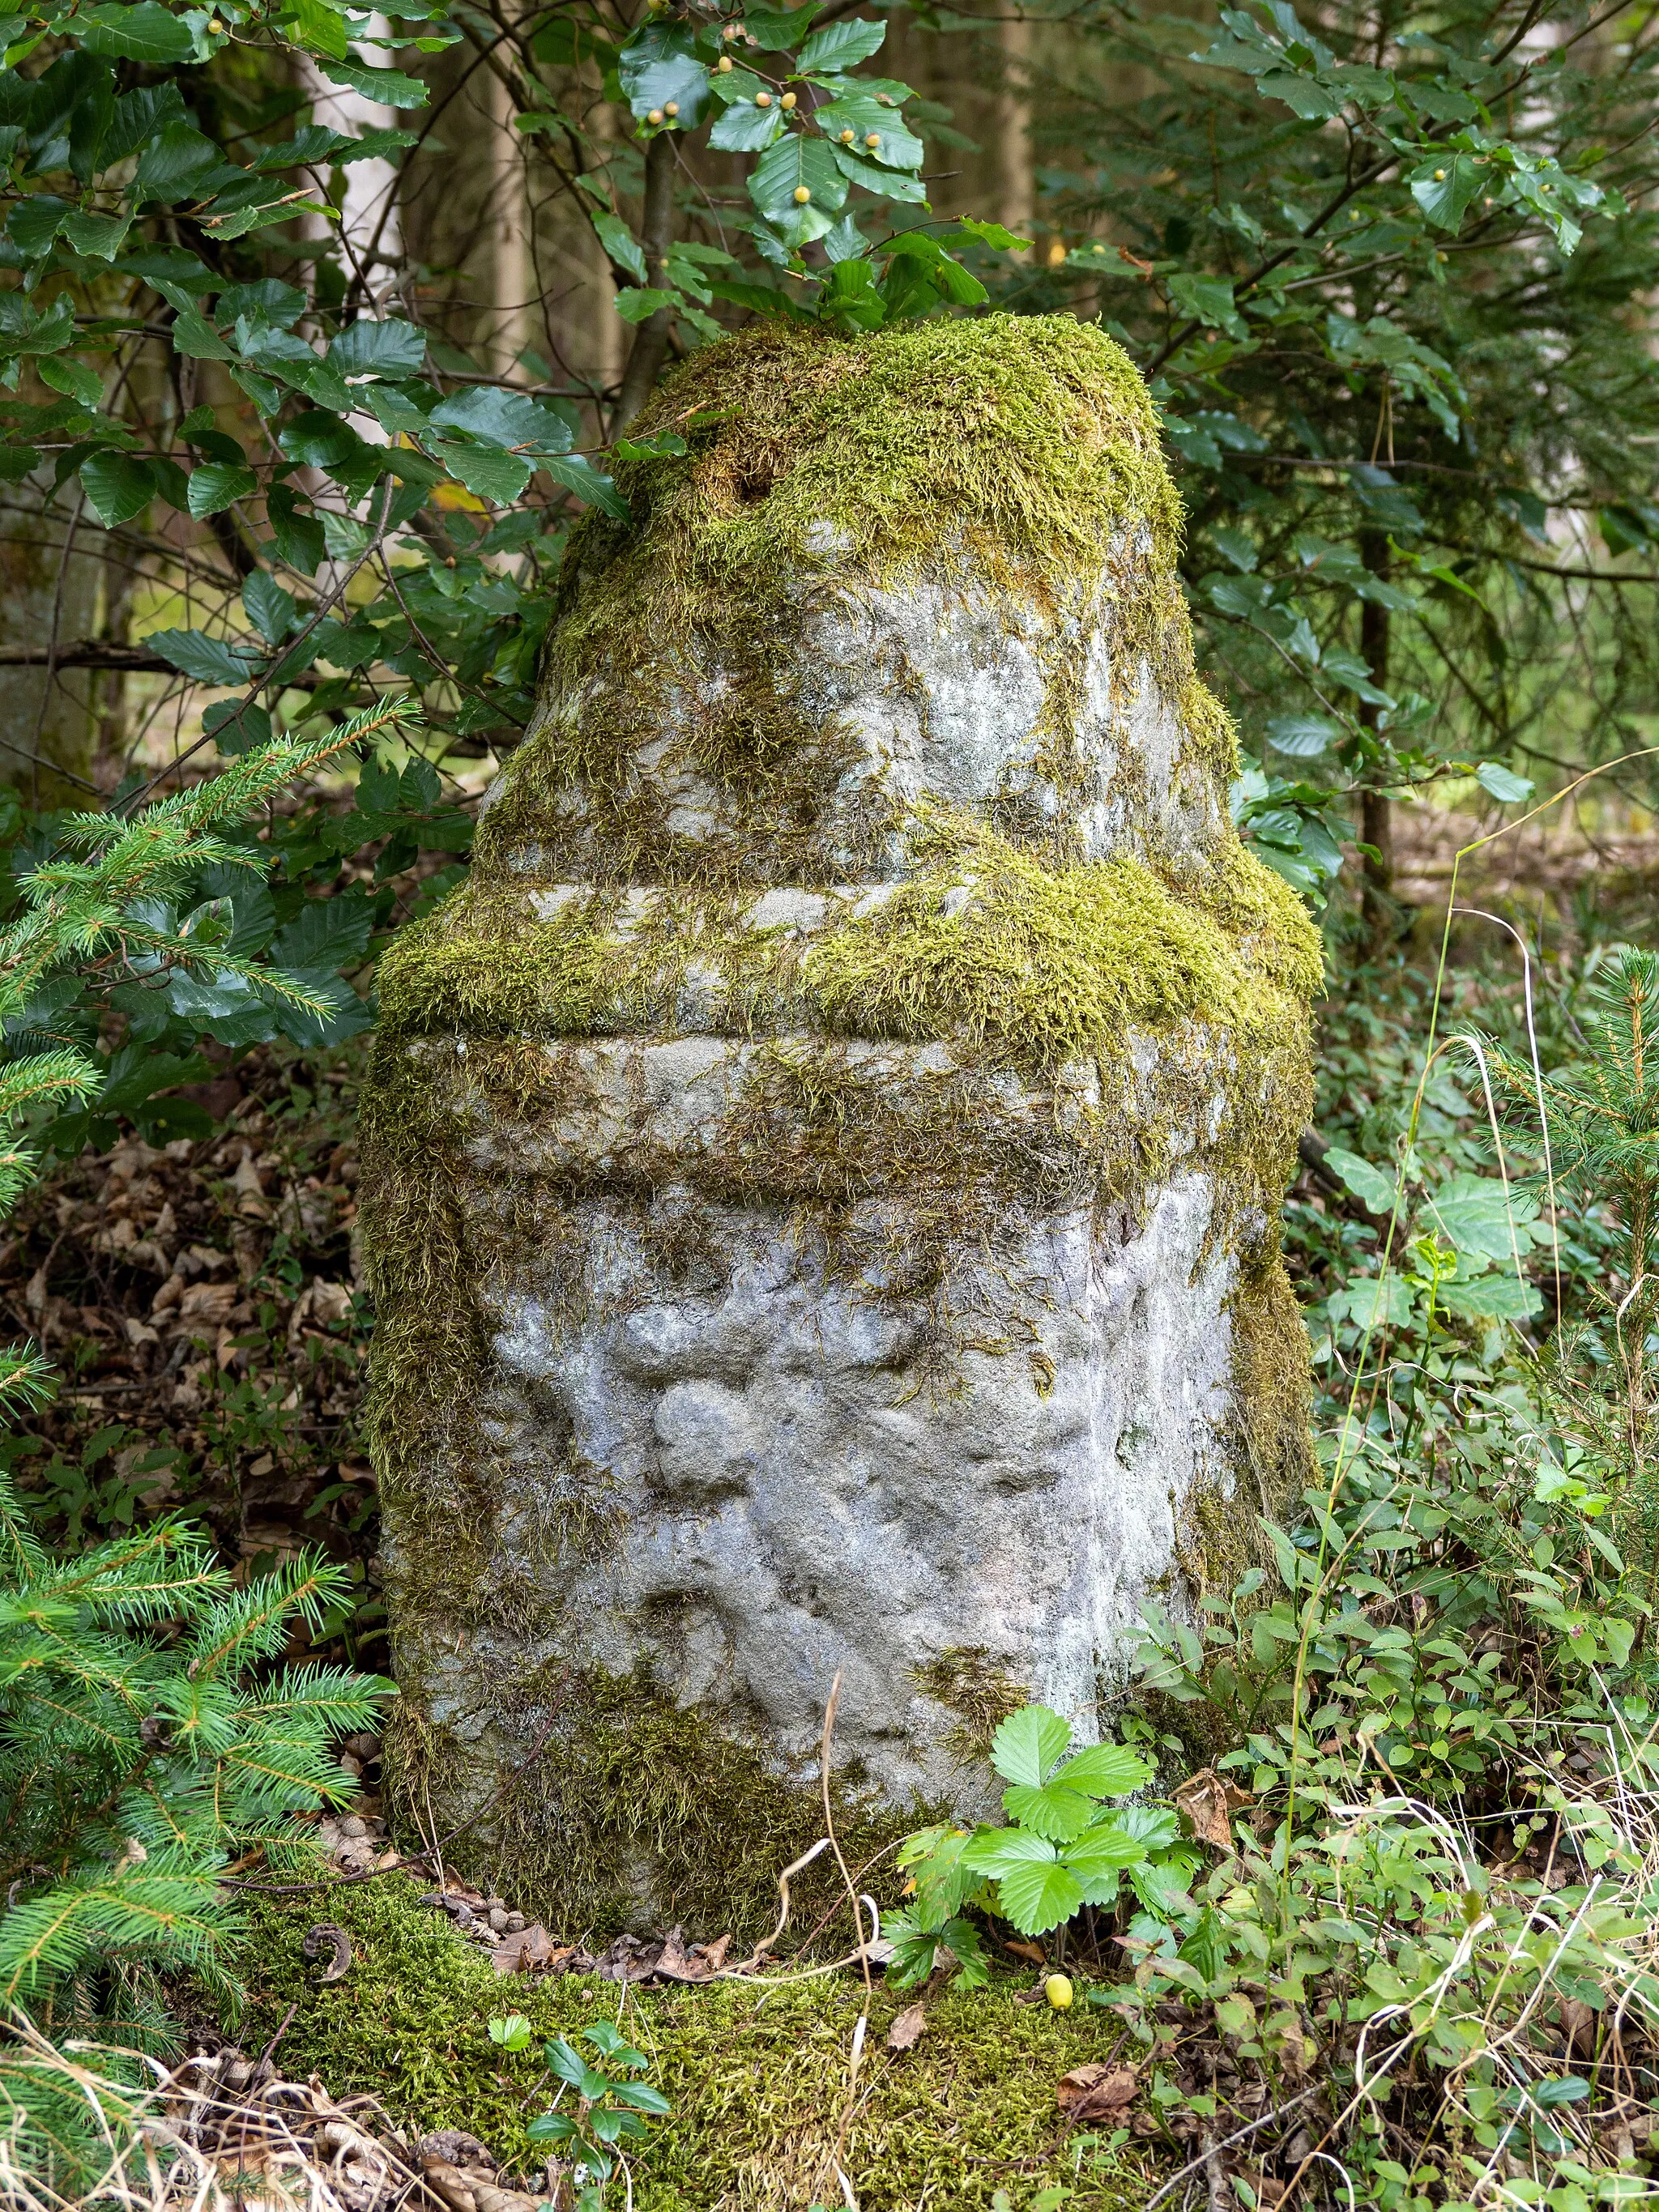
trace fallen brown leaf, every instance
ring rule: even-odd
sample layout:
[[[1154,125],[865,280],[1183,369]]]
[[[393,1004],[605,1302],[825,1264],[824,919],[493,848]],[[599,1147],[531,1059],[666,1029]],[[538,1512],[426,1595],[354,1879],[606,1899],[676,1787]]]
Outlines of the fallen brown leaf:
[[[1229,1814],[1253,1802],[1251,1796],[1218,1774],[1213,1768],[1206,1767],[1185,1780],[1172,1793],[1174,1802],[1188,1821],[1195,1836],[1226,1854],[1234,1849]]]
[[[1596,2016],[1592,2008],[1580,2000],[1564,1996],[1559,2001],[1558,2015],[1569,2051],[1575,2057],[1589,2057],[1594,2054],[1596,2030]]]
[[[1014,1939],[1005,1939],[1004,1947],[1010,1954],[1036,1966],[1042,1966],[1047,1965],[1047,1954],[1041,1944]]]
[[[343,1928],[335,1923],[321,1923],[313,1926],[303,1937],[302,1948],[307,1959],[317,1959],[327,1951],[330,1960],[319,1978],[324,1984],[338,1981],[344,1977],[352,1964],[353,1954],[350,1940]]]
[[[652,1971],[669,1980],[689,1984],[706,1984],[714,1978],[715,1968],[701,1949],[687,1950],[683,1928],[677,1925],[670,1929]]]
[[[1118,2122],[1138,2096],[1139,2083],[1133,2069],[1091,2062],[1076,2068],[1063,2076],[1056,2088],[1056,2102],[1063,2116],[1073,2124]]]
[[[503,1976],[522,1972],[557,1972],[575,1953],[577,1946],[556,1945],[542,1923],[534,1922],[520,1931],[504,1936],[492,1948],[491,1958],[496,1972]]]
[[[914,2003],[900,2013],[890,2026],[886,2039],[887,2048],[896,2051],[907,2051],[914,2046],[923,2033],[926,2024],[925,2008],[920,2003]]]

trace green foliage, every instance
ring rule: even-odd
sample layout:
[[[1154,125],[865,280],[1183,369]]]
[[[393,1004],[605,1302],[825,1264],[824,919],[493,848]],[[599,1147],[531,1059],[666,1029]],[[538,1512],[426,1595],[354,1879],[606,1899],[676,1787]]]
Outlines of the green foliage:
[[[1550,1384],[1565,1417],[1590,1436],[1620,1490],[1648,1494],[1656,1410],[1654,1327],[1659,1310],[1659,1162],[1655,1159],[1653,1130],[1659,1107],[1659,1067],[1651,1056],[1659,1016],[1659,956],[1626,947],[1613,956],[1579,1014],[1579,1054],[1550,1072],[1496,1038],[1470,1038],[1467,1049],[1491,1069],[1512,1124],[1522,1117],[1541,1124],[1544,1152],[1525,1195],[1533,1211],[1547,1205],[1552,1228],[1534,1227],[1534,1240],[1545,1242],[1559,1218],[1598,1207],[1605,1221],[1604,1281],[1593,1291],[1588,1314],[1562,1334],[1548,1365]]]
[[[648,2137],[648,2119],[668,2117],[673,2108],[660,2091],[633,2077],[646,2072],[651,2062],[623,2037],[616,2023],[599,2020],[585,2029],[580,2038],[598,2053],[602,2064],[595,2065],[563,2035],[550,2040],[544,2046],[547,2071],[561,2083],[557,2100],[570,2091],[573,2110],[552,2109],[527,2123],[525,2133],[532,2142],[556,2144],[577,2171],[580,2212],[603,2204],[605,2185],[627,2150]]]
[[[0,1802],[7,1840],[8,1905],[0,1923],[0,1998],[58,2029],[101,2020],[125,2042],[165,2033],[153,1981],[157,1967],[216,1968],[237,1916],[217,1877],[234,1850],[283,1843],[293,1817],[343,1794],[343,1776],[326,1750],[331,1737],[370,1723],[388,1686],[322,1664],[275,1668],[296,1633],[316,1630],[349,1587],[344,1571],[301,1559],[240,1589],[200,1539],[173,1518],[63,1560],[51,1558],[29,1525],[8,1476],[0,1476]],[[98,1097],[103,1079],[62,1018],[89,978],[106,993],[126,989],[134,975],[228,978],[264,1003],[320,1015],[328,1000],[314,975],[258,960],[226,921],[183,927],[169,900],[203,867],[257,869],[257,859],[225,834],[304,770],[404,714],[395,703],[355,719],[311,745],[282,740],[245,756],[216,780],[158,802],[133,817],[82,814],[59,823],[61,842],[21,879],[18,910],[0,933],[0,1007],[8,1048],[0,1067],[0,1212],[14,1206],[35,1164],[19,1126],[67,1099]],[[18,2129],[41,2133],[40,2156],[75,2158],[76,2137],[61,2136],[63,2106],[27,2053],[9,2072],[4,2092]],[[50,1387],[49,1370],[31,1346],[0,1352],[0,1406],[38,1405]]]
[[[982,255],[1019,243],[993,223],[930,230],[909,86],[859,72],[884,40],[881,22],[841,19],[811,31],[817,5],[723,20],[698,7],[654,8],[630,29],[583,7],[526,18],[502,36],[468,12],[421,0],[366,32],[329,6],[236,0],[204,18],[149,1],[89,11],[46,0],[0,50],[0,480],[152,550],[168,532],[199,545],[189,625],[155,629],[144,645],[188,684],[227,692],[202,714],[201,738],[233,757],[272,732],[370,699],[377,669],[420,687],[431,726],[465,749],[514,739],[526,723],[568,522],[581,506],[625,520],[629,509],[603,461],[653,386],[672,336],[690,348],[719,334],[716,305],[860,331],[988,296],[951,246]],[[432,55],[465,40],[509,77],[520,132],[549,140],[559,185],[609,261],[637,356],[620,394],[571,387],[536,355],[513,368],[548,396],[486,375],[444,337],[375,306],[367,287],[386,229],[356,236],[341,207],[353,165],[402,163],[424,133],[379,127],[356,137],[308,118],[294,65],[400,111],[428,104],[419,79],[356,59],[368,46]],[[694,131],[743,161],[747,189],[699,241],[673,204],[674,138]],[[622,151],[565,112],[573,63],[596,63],[628,136]],[[622,457],[684,453],[691,422],[643,442],[621,438]],[[300,261],[276,230],[300,216],[328,234]],[[860,222],[896,207],[906,228],[878,244]],[[196,1004],[201,1027],[241,1021],[246,1007]],[[643,229],[631,227],[643,167]],[[179,581],[162,545],[160,576]]]
[[[1008,1784],[1001,1798],[1010,1826],[934,1826],[907,1838],[897,1860],[908,1871],[915,1902],[884,1920],[884,1936],[897,1948],[890,1979],[905,1987],[927,1978],[946,1954],[966,1986],[982,1985],[990,1972],[976,1929],[964,1915],[969,1906],[994,1911],[1026,1936],[1047,1933],[1087,1906],[1114,1906],[1124,1878],[1160,1931],[1182,1898],[1197,1858],[1178,1844],[1177,1815],[1165,1807],[1108,1808],[1103,1801],[1141,1788],[1154,1770],[1133,1751],[1105,1742],[1068,1753],[1073,1732],[1064,1718],[1042,1705],[1027,1705],[1002,1722],[990,1744],[990,1763]]]
[[[327,1751],[330,1738],[372,1723],[387,1685],[325,1665],[270,1668],[301,1626],[314,1630],[346,1586],[343,1570],[299,1559],[240,1589],[199,1538],[173,1519],[60,1561],[43,1553],[8,1486],[0,1492],[0,1799],[8,1843],[3,1879],[15,1892],[0,1927],[0,1996],[49,2021],[70,2009],[70,1991],[87,1990],[125,2028],[136,1988],[134,1968],[214,1963],[237,1917],[216,1876],[233,1850],[280,1841],[291,1832],[289,1816],[343,1796],[346,1780]]]
[[[1515,805],[1561,760],[1636,749],[1654,678],[1649,609],[1659,391],[1643,303],[1652,252],[1650,8],[1610,18],[1577,5],[1461,0],[1428,17],[1365,4],[1304,21],[1283,0],[1226,9],[1213,30],[1150,0],[1087,0],[1033,84],[1045,222],[1070,242],[1049,270],[1017,282],[1018,304],[1096,312],[1152,380],[1190,520],[1187,571],[1204,665],[1239,712],[1254,762],[1235,803],[1262,857],[1313,893],[1339,868],[1352,795],[1474,778],[1470,795]],[[1578,699],[1563,698],[1560,652],[1574,655]]]
[[[1606,2130],[1617,2051],[1659,2027],[1644,1933],[1655,1905],[1646,1832],[1656,1782],[1651,1623],[1656,1530],[1643,1432],[1627,1410],[1645,1402],[1644,1353],[1621,1368],[1612,1351],[1620,1309],[1641,1281],[1643,1053],[1656,976],[1646,955],[1621,952],[1571,1008],[1553,1007],[1540,1047],[1528,983],[1522,1044],[1463,1032],[1463,1058],[1513,1109],[1498,1177],[1474,1172],[1491,1147],[1464,1133],[1473,1104],[1437,1064],[1371,1073],[1372,1097],[1342,1103],[1357,1144],[1330,1148],[1322,1167],[1371,1218],[1346,1223],[1316,1353],[1340,1382],[1300,1522],[1268,1531],[1276,1572],[1204,1601],[1194,1623],[1153,1613],[1140,1667],[1157,1721],[1133,1720],[1125,1733],[1173,1752],[1197,1741],[1239,1787],[1231,1847],[1126,1984],[1091,1993],[1129,2018],[1157,2094],[1180,2104],[1175,2044],[1206,2020],[1242,2063],[1295,2081],[1317,2060],[1335,2117],[1328,2140],[1361,2202],[1477,2201],[1498,2172],[1552,2204],[1609,2200],[1622,2187]],[[1541,1304],[1529,1275],[1544,1262],[1568,1320],[1540,1356],[1519,1328]],[[1568,2044],[1542,2021],[1558,2002],[1589,2022]],[[1392,1124],[1397,1169],[1387,1175],[1365,1158]],[[1370,1279],[1346,1268],[1369,1249]]]

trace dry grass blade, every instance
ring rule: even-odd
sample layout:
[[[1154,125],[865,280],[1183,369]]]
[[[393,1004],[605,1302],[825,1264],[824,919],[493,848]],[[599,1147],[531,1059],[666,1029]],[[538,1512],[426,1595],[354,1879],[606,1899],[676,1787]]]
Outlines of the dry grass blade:
[[[134,2054],[89,2045],[58,2049],[27,2022],[18,2023],[15,2034],[33,2068],[70,2103],[82,2106],[103,2153],[95,2170],[59,2187],[40,2172],[41,2160],[13,2134],[0,2134],[0,2205],[8,2212],[82,2212],[90,2204],[119,2212],[534,2212],[550,2198],[501,2187],[483,2145],[410,2142],[371,2098],[336,2101],[314,2075],[303,2083],[281,2079],[269,2055],[254,2061],[233,2048],[167,2068],[149,2060],[155,2087],[137,2093],[108,2069]]]

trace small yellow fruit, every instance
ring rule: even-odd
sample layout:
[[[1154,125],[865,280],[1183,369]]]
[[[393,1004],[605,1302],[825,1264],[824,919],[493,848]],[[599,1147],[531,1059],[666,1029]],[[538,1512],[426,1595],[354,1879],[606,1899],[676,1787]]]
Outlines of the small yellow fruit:
[[[780,103],[781,108],[786,112],[793,110],[797,104],[797,95],[792,92],[782,94]]]
[[[1434,173],[1434,181],[1444,181],[1446,178],[1446,172],[1443,169],[1436,169]]]
[[[667,118],[677,118],[679,112],[678,103],[670,102],[665,105],[663,112]]]
[[[723,27],[721,35],[725,40],[734,40],[738,35],[739,27],[734,23],[729,23]]]
[[[850,145],[855,143],[855,132],[850,129],[846,129],[840,135],[840,143],[845,145]]]
[[[717,67],[721,73],[730,73],[732,70],[734,65],[730,56],[721,56]]]
[[[772,102],[772,97],[770,94],[763,90],[755,95],[755,106],[763,109],[769,107]]]
[[[1044,1985],[1046,1996],[1051,2007],[1056,2009],[1070,2009],[1073,2002],[1073,1986],[1068,1977],[1060,1973],[1048,1975]]]
[[[660,109],[653,109],[648,112],[647,119],[649,124],[654,125],[660,125],[664,119],[664,112]]]
[[[878,147],[881,143],[880,134],[874,131],[866,134],[865,142],[867,148],[874,149]]]
[[[803,185],[795,188],[793,197],[797,204],[805,205],[810,202],[811,196],[810,190]]]

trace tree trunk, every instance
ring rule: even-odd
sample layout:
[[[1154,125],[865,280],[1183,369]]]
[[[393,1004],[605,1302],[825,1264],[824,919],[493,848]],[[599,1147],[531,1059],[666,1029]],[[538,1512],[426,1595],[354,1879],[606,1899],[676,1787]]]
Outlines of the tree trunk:
[[[1368,950],[1374,957],[1386,951],[1399,931],[1399,909],[1393,896],[1393,827],[1391,802],[1383,788],[1366,789],[1362,795],[1361,841],[1369,849],[1363,860],[1362,910]],[[1389,609],[1367,599],[1362,604],[1360,647],[1378,690],[1387,690],[1390,637]],[[1360,539],[1361,558],[1371,574],[1385,577],[1388,568],[1388,541],[1378,532],[1364,532]],[[1375,702],[1361,703],[1358,714],[1362,726],[1375,732],[1379,730],[1381,709]]]
[[[106,577],[101,531],[81,521],[73,483],[49,509],[40,485],[27,480],[8,489],[0,509],[0,647],[38,651],[39,665],[9,667],[0,678],[0,783],[12,784],[32,805],[86,808],[97,787],[100,687],[120,683],[119,676],[100,678],[84,666],[66,673],[58,649],[100,634],[109,594],[119,587],[118,570]]]
[[[514,376],[523,347],[533,342],[530,307],[535,291],[529,240],[530,210],[524,158],[516,126],[515,106],[510,88],[492,72],[489,78],[492,138],[492,278],[490,358],[493,372],[505,381]]]

